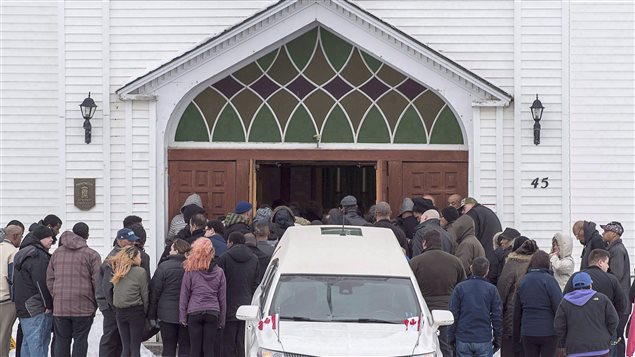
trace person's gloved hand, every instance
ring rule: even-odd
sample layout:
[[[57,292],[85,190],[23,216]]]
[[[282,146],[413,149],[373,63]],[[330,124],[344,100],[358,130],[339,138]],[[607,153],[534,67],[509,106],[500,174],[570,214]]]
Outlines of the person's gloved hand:
[[[558,357],[565,357],[567,356],[566,352],[566,348],[557,348],[556,355]]]
[[[496,335],[493,339],[492,343],[493,347],[493,353],[495,353],[500,350],[502,343],[502,339],[500,336],[496,337]]]

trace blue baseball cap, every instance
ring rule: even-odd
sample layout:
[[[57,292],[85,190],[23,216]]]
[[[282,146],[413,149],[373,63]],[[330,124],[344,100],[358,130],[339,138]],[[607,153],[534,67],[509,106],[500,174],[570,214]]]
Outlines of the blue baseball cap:
[[[116,239],[118,240],[125,239],[131,241],[135,241],[139,240],[139,237],[135,235],[135,234],[132,230],[127,228],[122,228],[124,229],[120,229],[117,233]]]
[[[584,272],[580,272],[574,276],[572,281],[574,289],[577,289],[590,287],[593,282],[592,279],[588,273]]]

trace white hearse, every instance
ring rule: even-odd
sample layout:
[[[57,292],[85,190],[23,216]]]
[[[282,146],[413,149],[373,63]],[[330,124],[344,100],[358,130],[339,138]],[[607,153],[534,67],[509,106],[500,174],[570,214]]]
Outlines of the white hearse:
[[[386,228],[339,226],[295,226],[288,229],[279,243],[260,285],[253,296],[252,305],[240,306],[236,317],[246,321],[245,342],[246,355],[254,357],[349,356],[441,356],[437,335],[438,327],[454,323],[450,311],[429,311],[406,259],[392,232]]]

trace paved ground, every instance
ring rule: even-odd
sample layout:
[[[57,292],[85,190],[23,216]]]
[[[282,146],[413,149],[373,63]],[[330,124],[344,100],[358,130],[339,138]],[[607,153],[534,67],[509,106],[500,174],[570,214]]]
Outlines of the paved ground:
[[[102,330],[103,322],[102,315],[98,312],[95,318],[93,325],[90,332],[89,339],[89,348],[88,352],[87,357],[97,357],[98,353],[99,341],[102,334]],[[155,355],[149,350],[142,345],[141,354],[142,357],[155,357]],[[14,331],[13,335],[14,339],[16,335],[17,323],[14,327]],[[16,352],[11,350],[10,357],[14,357]]]

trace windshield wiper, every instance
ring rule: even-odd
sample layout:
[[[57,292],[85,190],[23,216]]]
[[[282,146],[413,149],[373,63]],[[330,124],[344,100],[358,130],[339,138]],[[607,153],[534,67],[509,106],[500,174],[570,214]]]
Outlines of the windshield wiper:
[[[394,324],[400,324],[403,322],[399,322],[387,320],[378,319],[370,318],[361,318],[357,319],[335,319],[331,321],[336,322],[346,322],[367,323],[375,323]]]
[[[318,322],[322,322],[327,321],[329,320],[325,320],[313,319],[308,317],[300,316],[281,316],[280,319],[281,320],[303,321]]]

